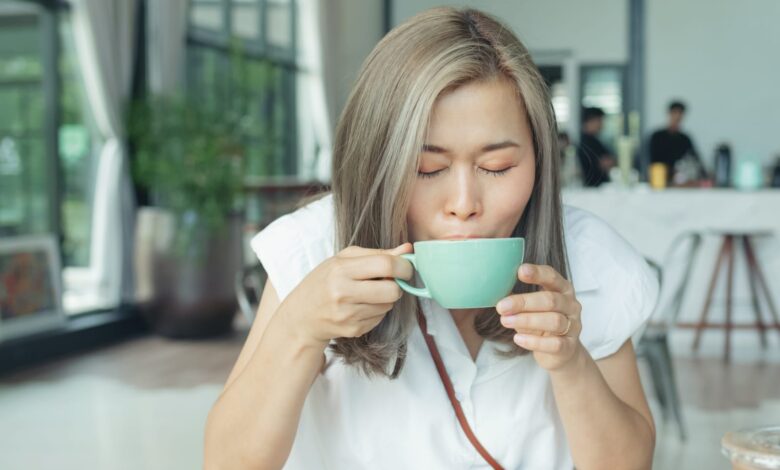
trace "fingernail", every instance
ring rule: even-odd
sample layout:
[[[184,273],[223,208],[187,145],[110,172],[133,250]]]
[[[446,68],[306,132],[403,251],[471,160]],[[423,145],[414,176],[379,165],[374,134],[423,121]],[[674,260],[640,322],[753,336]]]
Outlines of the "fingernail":
[[[501,314],[510,310],[512,306],[512,302],[510,299],[506,298],[502,299],[496,306],[496,308]]]
[[[534,267],[530,265],[526,264],[525,264],[521,267],[521,271],[523,275],[529,276],[534,274]]]
[[[514,340],[516,344],[523,346],[528,343],[527,342],[528,336],[526,335],[521,334],[517,334],[514,336]]]
[[[512,316],[507,316],[501,317],[501,321],[504,326],[508,328],[510,328],[514,326],[515,325],[515,321],[516,319],[514,315],[510,315]]]

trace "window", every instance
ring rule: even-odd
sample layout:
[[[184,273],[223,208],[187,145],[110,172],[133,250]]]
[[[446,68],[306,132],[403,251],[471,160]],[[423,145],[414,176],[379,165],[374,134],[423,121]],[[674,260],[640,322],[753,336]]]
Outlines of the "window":
[[[49,152],[53,143],[52,126],[44,117],[54,112],[54,104],[46,99],[52,97],[51,83],[46,81],[46,76],[53,73],[52,49],[45,10],[30,4],[17,2],[0,4],[0,236],[14,236],[58,232],[54,215],[56,210],[50,187],[56,182],[51,180],[55,175],[48,169],[53,157]]]
[[[228,109],[232,106],[243,106],[243,110],[253,121],[262,123],[262,128],[246,136],[246,165],[248,176],[272,176],[295,175],[297,170],[295,95],[295,0],[193,0],[190,7],[189,18],[187,61],[187,87],[189,96],[214,110]]]
[[[90,250],[92,227],[92,203],[94,195],[96,172],[94,153],[92,124],[89,119],[87,100],[83,87],[84,82],[80,75],[76,57],[71,24],[68,16],[63,14],[60,18],[60,51],[58,64],[60,77],[59,115],[60,119],[58,136],[59,162],[62,180],[61,186],[61,220],[63,236],[62,246],[64,267],[87,266],[91,263]]]
[[[542,65],[538,68],[549,89],[558,129],[562,131],[566,130],[569,126],[571,117],[570,100],[568,93],[566,81],[564,79],[564,67],[560,65]]]
[[[0,236],[20,236],[53,232],[59,237],[66,291],[70,288],[68,272],[91,264],[92,203],[95,180],[93,149],[93,134],[89,125],[88,107],[75,55],[67,4],[60,2],[16,2],[0,3]],[[69,314],[85,310],[72,307],[66,294],[64,305]]]
[[[602,109],[605,113],[603,129],[601,133],[602,140],[612,147],[614,152],[616,138],[623,133],[623,118],[625,111],[625,67],[621,65],[590,65],[581,67],[580,78],[580,94],[582,107],[597,107]]]

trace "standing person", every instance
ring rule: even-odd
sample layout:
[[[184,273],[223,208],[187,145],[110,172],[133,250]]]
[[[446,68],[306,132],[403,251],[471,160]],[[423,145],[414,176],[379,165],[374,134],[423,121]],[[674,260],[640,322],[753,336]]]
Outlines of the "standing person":
[[[666,127],[656,131],[651,135],[649,147],[650,151],[651,163],[664,163],[667,167],[667,173],[671,179],[674,172],[676,163],[686,155],[690,155],[697,163],[701,174],[703,174],[703,168],[698,154],[691,138],[681,130],[681,124],[686,111],[686,105],[680,101],[672,101],[668,107],[668,119]]]
[[[393,29],[367,57],[337,126],[334,148],[332,193],[270,224],[251,242],[269,276],[254,324],[222,393],[208,416],[205,440],[205,468],[341,469],[474,468],[494,459],[493,468],[650,468],[654,445],[654,425],[639,378],[631,336],[649,316],[657,297],[658,283],[640,255],[600,219],[584,211],[560,205],[555,118],[547,88],[528,51],[503,23],[473,9],[438,8],[419,14]],[[413,267],[399,255],[411,252],[413,241],[473,238],[525,237],[527,252],[513,291],[493,308],[449,310],[432,301],[404,294],[392,278],[412,279]],[[457,417],[422,334],[425,327],[441,355],[471,435]]]
[[[577,154],[582,170],[583,184],[587,186],[598,186],[609,181],[609,170],[617,164],[613,153],[599,140],[599,135],[603,127],[604,111],[596,107],[589,107],[583,109],[582,118],[582,129]]]

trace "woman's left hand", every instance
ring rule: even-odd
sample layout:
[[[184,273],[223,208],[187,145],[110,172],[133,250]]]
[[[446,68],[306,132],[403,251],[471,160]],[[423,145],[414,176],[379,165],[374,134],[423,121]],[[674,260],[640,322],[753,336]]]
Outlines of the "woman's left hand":
[[[535,292],[511,295],[498,302],[496,308],[501,317],[501,322],[505,327],[516,330],[515,343],[524,348],[533,352],[535,359],[540,366],[548,370],[556,370],[572,362],[582,350],[579,338],[582,327],[580,319],[581,307],[575,296],[572,284],[551,267],[546,265],[523,264],[518,271],[518,279],[527,284],[539,285],[543,290]]]

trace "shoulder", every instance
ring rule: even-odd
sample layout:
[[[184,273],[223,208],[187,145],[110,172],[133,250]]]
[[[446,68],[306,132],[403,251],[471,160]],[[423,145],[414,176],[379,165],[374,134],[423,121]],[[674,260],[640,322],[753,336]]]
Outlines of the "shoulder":
[[[656,129],[651,135],[651,139],[657,139],[662,137],[665,135],[666,131],[665,129]]]
[[[587,154],[594,153],[599,154],[603,153],[603,145],[597,137],[592,135],[586,134],[582,134],[580,141],[580,145],[578,147],[578,151],[582,154]]]
[[[281,301],[314,267],[334,254],[335,232],[335,220],[332,194],[327,195],[275,220],[252,238],[251,246],[277,290]]]
[[[596,137],[590,134],[588,134],[582,133],[580,137],[580,144],[583,145],[591,145],[596,141],[597,141]]]
[[[596,360],[614,352],[647,320],[655,306],[658,294],[658,281],[642,255],[607,223],[595,215],[582,209],[566,205],[564,209],[564,228],[571,279],[578,299],[582,305],[583,331],[582,341]]]
[[[600,267],[619,270],[632,269],[634,264],[644,264],[642,257],[635,249],[604,220],[590,212],[570,205],[564,205],[564,232],[568,250],[573,250],[575,255],[580,256],[587,255],[587,262],[602,260],[598,263]],[[580,262],[577,258],[571,262]]]

